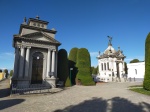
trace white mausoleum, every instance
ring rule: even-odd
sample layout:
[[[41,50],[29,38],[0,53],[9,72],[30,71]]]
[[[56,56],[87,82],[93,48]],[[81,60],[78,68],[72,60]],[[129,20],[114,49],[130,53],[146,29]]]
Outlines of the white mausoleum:
[[[56,80],[57,76],[57,56],[58,46],[61,44],[55,39],[55,35],[57,31],[53,28],[51,29],[47,29],[48,24],[49,22],[41,20],[40,20],[38,16],[35,18],[29,18],[27,23],[26,17],[21,25],[20,24],[19,34],[14,35],[13,42],[13,46],[15,49],[15,56],[14,69],[14,73],[12,79],[12,84],[14,84],[18,86],[21,85],[27,86],[27,87],[33,84],[44,84],[47,86],[51,87],[55,87]]]
[[[128,72],[128,77],[129,81],[143,81],[145,73],[145,62],[138,62],[136,63],[129,63],[127,64]]]
[[[98,61],[98,67],[99,71],[97,72],[99,72],[97,76],[98,77],[100,81],[108,82],[113,81],[121,81],[125,74],[125,70],[124,61],[125,55],[124,57],[123,51],[120,50],[120,48],[116,51],[113,47],[111,41],[112,41],[112,37],[109,37],[108,35],[109,41],[108,46],[106,50],[105,50],[103,54],[100,54],[100,51],[99,54],[97,57]]]

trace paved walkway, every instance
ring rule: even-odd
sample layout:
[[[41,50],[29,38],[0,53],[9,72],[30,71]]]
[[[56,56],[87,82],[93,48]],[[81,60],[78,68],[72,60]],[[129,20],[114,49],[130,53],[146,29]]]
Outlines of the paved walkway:
[[[62,91],[54,93],[55,94],[49,93],[45,94],[27,95],[14,96],[10,97],[7,95],[2,95],[1,92],[3,88],[7,85],[7,81],[2,81],[4,82],[0,82],[0,111],[3,112],[55,112],[150,112],[150,96],[148,96],[133,92],[127,89],[128,86],[140,84],[141,83],[128,83],[130,82],[124,83],[104,83],[98,84],[95,86],[87,86],[89,87],[81,86],[74,86],[70,88],[68,88]]]

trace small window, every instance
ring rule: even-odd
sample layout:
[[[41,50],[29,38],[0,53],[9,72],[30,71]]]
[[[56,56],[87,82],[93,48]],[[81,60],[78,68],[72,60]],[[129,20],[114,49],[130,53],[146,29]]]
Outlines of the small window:
[[[43,23],[41,26],[42,27],[44,27]]]
[[[33,23],[33,26],[36,26],[36,23]]]
[[[38,24],[38,27],[40,27],[40,24]]]
[[[104,67],[106,71],[106,63],[104,63]]]
[[[107,61],[107,70],[109,70],[109,63]]]

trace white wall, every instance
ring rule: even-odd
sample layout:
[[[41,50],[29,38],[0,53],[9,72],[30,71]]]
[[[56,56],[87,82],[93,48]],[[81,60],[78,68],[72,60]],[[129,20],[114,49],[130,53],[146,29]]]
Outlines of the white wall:
[[[145,70],[145,62],[139,62],[137,63],[131,63],[127,64],[128,72],[128,78],[131,78],[129,77],[134,78],[144,78]]]

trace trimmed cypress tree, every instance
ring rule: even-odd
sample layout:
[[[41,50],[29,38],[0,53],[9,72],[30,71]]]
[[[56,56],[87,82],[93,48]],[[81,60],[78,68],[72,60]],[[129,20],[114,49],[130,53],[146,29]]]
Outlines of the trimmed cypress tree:
[[[77,60],[77,56],[78,48],[74,47],[76,48],[72,48],[69,54],[69,69],[72,68],[74,69],[70,71],[71,73],[71,81],[72,85],[75,85],[76,84],[75,80],[77,72],[76,62]],[[70,78],[70,75],[69,76]]]
[[[145,43],[145,73],[143,85],[143,88],[149,91],[150,91],[150,56],[149,58],[150,54],[150,32],[147,36]]]
[[[68,57],[67,59],[68,55],[67,57],[67,51],[64,49],[60,49],[58,52],[58,62],[57,75],[60,81],[64,81],[64,85],[66,81],[69,74],[68,63]]]
[[[78,50],[77,57],[77,64],[76,65],[78,69],[77,78],[78,83],[81,83],[83,85],[87,85],[85,86],[91,85],[95,85],[95,84],[92,78],[91,73],[91,66],[90,55],[87,49],[86,48],[82,48]]]

